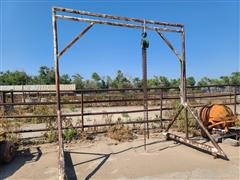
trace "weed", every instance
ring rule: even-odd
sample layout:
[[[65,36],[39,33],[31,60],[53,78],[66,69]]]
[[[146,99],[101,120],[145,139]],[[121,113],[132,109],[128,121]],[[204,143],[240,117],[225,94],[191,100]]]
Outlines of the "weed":
[[[66,142],[70,142],[74,139],[77,139],[78,133],[76,129],[74,127],[72,123],[72,118],[64,118],[63,121],[63,127],[67,128],[63,131],[63,137]]]
[[[57,136],[57,131],[53,129],[51,129],[45,133],[44,134],[45,140],[49,143],[51,143],[56,142],[58,137]]]
[[[21,136],[19,133],[13,133],[16,131],[20,130],[21,124],[15,119],[5,119],[4,116],[4,112],[2,111],[0,111],[0,133],[6,133],[5,138],[8,140],[12,141],[14,143],[18,143]]]
[[[78,134],[76,129],[72,127],[71,128],[65,129],[63,133],[63,137],[66,142],[70,142],[74,139],[76,139],[77,135]]]
[[[70,108],[71,112],[76,112],[77,110],[75,106],[74,105],[70,105],[69,110]]]
[[[128,113],[122,113],[122,117],[128,119],[129,117]]]

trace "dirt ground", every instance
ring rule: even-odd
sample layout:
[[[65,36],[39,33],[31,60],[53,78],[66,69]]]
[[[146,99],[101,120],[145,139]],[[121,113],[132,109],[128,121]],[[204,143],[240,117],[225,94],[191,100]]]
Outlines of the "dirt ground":
[[[228,156],[230,160],[214,159],[211,155],[200,152],[184,145],[174,143],[173,141],[165,141],[163,137],[159,134],[151,134],[151,138],[147,140],[147,149],[145,152],[143,145],[143,137],[141,136],[134,140],[129,142],[119,143],[115,141],[99,135],[94,142],[78,142],[65,144],[65,155],[68,178],[71,179],[155,179],[227,179],[236,180],[240,179],[240,148],[231,146],[220,142],[220,145]],[[44,144],[30,147],[23,152],[19,152],[13,162],[7,165],[0,166],[0,179],[20,180],[31,179],[58,179],[57,158],[57,148],[56,144]]]

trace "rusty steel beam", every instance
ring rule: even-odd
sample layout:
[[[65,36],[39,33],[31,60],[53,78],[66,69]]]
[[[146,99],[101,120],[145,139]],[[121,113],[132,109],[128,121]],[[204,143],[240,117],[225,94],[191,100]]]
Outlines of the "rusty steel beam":
[[[74,43],[88,31],[94,24],[95,23],[90,23],[90,25],[89,25],[84,29],[82,30],[84,31],[82,31],[70,42],[69,43],[62,51],[61,50],[59,54],[58,52],[58,57],[62,56],[64,52],[66,52]]]
[[[85,128],[92,128],[97,127],[112,126],[118,124],[125,124],[123,125],[132,124],[142,124],[148,122],[146,121],[127,121],[125,122],[108,123],[94,124],[88,124],[84,125],[84,127]],[[23,133],[36,132],[49,131],[49,129],[47,128],[40,128],[38,129],[25,129],[12,131],[11,133]],[[160,121],[158,120],[154,119],[152,120],[148,120],[149,123],[157,123]],[[79,125],[81,126],[73,126],[73,128],[77,128],[82,129],[83,127],[83,126]],[[162,119],[163,122],[171,120],[169,119]],[[67,129],[69,128],[63,127],[62,126],[62,130]],[[58,130],[57,128],[53,128],[53,130]]]
[[[84,100],[83,91],[81,94],[81,119],[82,127],[82,131],[84,131]]]
[[[83,15],[97,17],[110,19],[126,21],[141,23],[153,24],[165,26],[180,27],[180,28],[184,26],[184,25],[179,23],[175,23],[161,22],[152,20],[148,20],[136,18],[132,18],[120,16],[115,16],[108,14],[104,14],[91,12],[83,11],[67,8],[58,7],[54,7],[55,10],[57,11],[70,13]]]
[[[146,134],[149,139],[149,132],[148,128],[149,130],[148,117],[148,103],[147,98],[148,100],[147,87],[147,49],[143,47],[142,48],[142,77],[143,81],[142,79],[143,95],[143,106],[144,110],[143,114],[144,118],[144,122],[145,121],[148,123],[144,123],[144,148],[146,151]]]
[[[191,139],[181,137],[174,134],[168,133],[162,133],[167,137],[165,138],[170,139],[178,142],[183,144],[194,148],[201,151],[207,152],[214,156],[215,158],[219,157],[226,160],[229,160],[225,153],[222,151],[220,151],[216,148],[203,143],[200,143],[196,141],[190,140]]]
[[[162,117],[162,116],[163,112],[162,114],[163,108],[163,92],[161,89],[160,94],[160,127],[163,128]]]
[[[238,105],[237,100],[237,88],[235,85],[234,90],[234,115],[237,115],[237,103]]]
[[[170,42],[160,31],[156,31],[159,35],[169,47],[172,51],[177,57],[181,62],[181,56],[180,55]]]
[[[62,130],[61,113],[60,91],[59,74],[59,67],[58,48],[57,27],[56,12],[53,8],[52,10],[52,16],[53,34],[54,53],[55,70],[55,74],[56,92],[56,96],[57,102],[56,106],[57,116],[58,134],[58,167],[59,173],[58,171],[59,180],[66,180],[65,165],[64,150]]]
[[[85,113],[82,115],[86,116],[97,115],[114,114],[129,113],[133,113],[144,112],[144,110],[131,110],[127,111],[120,111],[102,112]],[[57,117],[56,113],[51,115],[6,115],[2,118],[9,118],[7,119],[16,118],[38,118],[53,117]],[[80,116],[83,114],[79,113],[75,113],[73,114],[61,114],[61,117],[69,117]],[[163,111],[168,110],[175,110],[175,108],[171,107],[165,107],[167,108],[162,108],[162,112]],[[191,107],[195,108],[202,107],[206,104],[202,104],[200,105],[191,105]],[[160,111],[161,109],[161,108],[155,108],[151,109],[148,109],[148,111]],[[223,103],[221,104],[228,105],[234,105],[234,103]],[[238,104],[240,104],[239,102]]]
[[[188,104],[187,107],[188,110],[197,121],[200,126],[200,127],[205,133],[210,140],[214,146],[218,151],[220,153],[225,155],[225,157],[227,157],[226,155],[221,148],[217,143],[215,140],[208,131],[205,127],[202,122],[194,112],[189,106]]]
[[[120,23],[118,22],[107,21],[92,19],[76,17],[63,15],[57,15],[55,16],[59,19],[71,20],[72,21],[85,22],[99,24],[115,26],[131,28],[143,29],[144,27],[143,25],[133,24]],[[174,32],[178,33],[182,33],[182,30],[180,30],[165,28],[155,27],[145,26],[146,29],[150,30],[159,31]]]
[[[188,111],[185,105],[187,102],[187,90],[186,86],[187,88],[186,75],[186,57],[185,40],[185,34],[184,27],[182,27],[183,33],[181,34],[182,42],[182,58],[180,58],[180,61],[182,65],[182,74],[181,72],[182,76],[181,75],[182,83],[182,87],[180,88],[182,92],[183,100],[182,105],[185,107],[184,111],[185,121],[185,135],[187,139],[188,137]]]
[[[115,102],[122,102],[133,101],[131,102],[138,101],[143,101],[143,98],[137,98],[133,99],[117,99],[99,100],[88,100],[84,101],[84,104],[100,103]],[[10,103],[12,102],[7,102],[5,103],[0,103],[0,106],[9,105],[16,105],[14,106],[21,105],[53,105],[57,103],[55,102],[18,102]],[[196,95],[192,96],[188,95],[187,98],[190,99],[200,99],[218,97],[222,97],[235,96],[235,94],[213,94],[211,95]],[[168,96],[164,96],[163,99],[164,100],[176,100],[180,98],[178,95],[178,97],[172,96],[173,97]],[[61,104],[78,104],[82,102],[80,101],[70,101],[66,102],[61,102]],[[235,101],[236,101],[236,104],[239,104],[239,102],[235,100],[234,100],[234,103],[224,103],[222,104],[231,105],[235,105]],[[148,101],[154,101],[159,100],[159,98],[148,98]],[[236,93],[236,97],[238,95],[240,95],[240,93]]]

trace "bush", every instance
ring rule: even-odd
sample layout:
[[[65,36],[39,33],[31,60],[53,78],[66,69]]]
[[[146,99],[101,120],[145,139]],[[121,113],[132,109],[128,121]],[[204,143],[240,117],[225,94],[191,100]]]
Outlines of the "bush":
[[[78,132],[77,134],[77,130],[72,127],[73,128],[65,129],[63,133],[63,137],[66,142],[70,142],[74,139],[76,139]]]

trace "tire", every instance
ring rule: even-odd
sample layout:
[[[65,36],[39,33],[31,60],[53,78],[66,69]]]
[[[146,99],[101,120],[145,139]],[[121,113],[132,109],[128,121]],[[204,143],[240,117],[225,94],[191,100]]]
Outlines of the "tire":
[[[14,157],[16,152],[15,147],[15,145],[10,141],[1,141],[0,144],[0,162],[3,163],[9,163]]]

